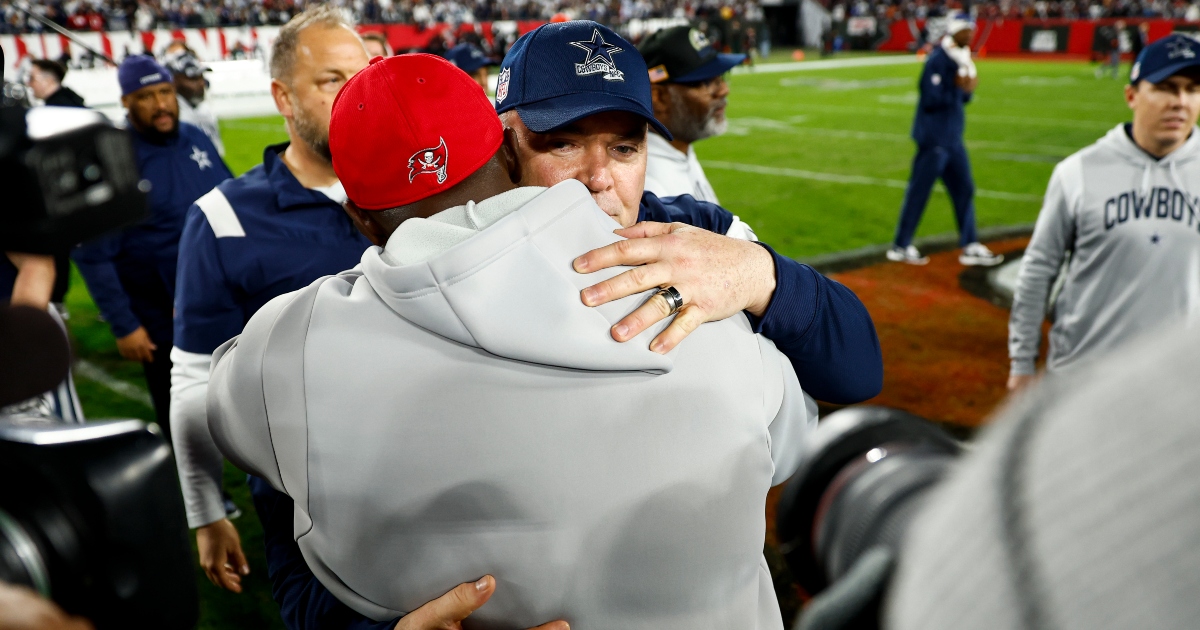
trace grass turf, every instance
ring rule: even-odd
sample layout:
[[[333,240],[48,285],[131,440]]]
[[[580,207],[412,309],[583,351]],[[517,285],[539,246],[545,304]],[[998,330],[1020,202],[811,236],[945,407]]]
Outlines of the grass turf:
[[[914,108],[919,64],[733,76],[729,101],[730,133],[695,145],[722,203],[753,226],[760,238],[795,258],[891,241],[914,148],[908,134]],[[980,226],[1031,222],[1036,216],[1040,198],[1055,161],[1093,141],[1114,125],[1128,119],[1119,82],[1093,79],[1091,66],[1080,63],[985,61],[979,62],[980,86],[973,104],[968,106],[966,138],[981,196],[976,202]],[[262,553],[261,532],[241,473],[227,465],[224,481],[246,516],[236,521],[253,570],[239,596],[212,587],[197,568],[202,614],[200,628],[282,628],[271,596]],[[142,384],[140,366],[120,359],[113,340],[76,271],[67,300],[76,353],[119,379]],[[281,117],[268,117],[222,121],[229,167],[238,175],[260,163],[264,146],[287,140]],[[132,417],[152,420],[152,410],[93,381],[77,377],[79,394],[89,418]],[[918,234],[927,235],[954,231],[953,215],[944,193],[935,193]],[[762,166],[781,174],[760,174]]]

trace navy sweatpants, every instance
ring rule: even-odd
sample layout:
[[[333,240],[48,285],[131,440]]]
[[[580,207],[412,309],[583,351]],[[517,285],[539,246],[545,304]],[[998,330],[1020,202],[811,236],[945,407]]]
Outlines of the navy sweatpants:
[[[927,203],[936,180],[941,178],[951,198],[960,236],[960,246],[977,241],[974,206],[975,187],[965,146],[960,143],[952,147],[932,146],[919,148],[913,160],[912,171],[906,192],[894,243],[898,248],[910,245]]]

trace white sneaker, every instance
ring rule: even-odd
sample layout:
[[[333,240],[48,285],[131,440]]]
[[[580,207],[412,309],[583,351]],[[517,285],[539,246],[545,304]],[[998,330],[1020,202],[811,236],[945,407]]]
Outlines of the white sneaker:
[[[965,266],[994,266],[999,264],[1004,260],[1004,256],[996,254],[979,242],[975,242],[969,244],[964,247],[959,257],[959,262]]]
[[[929,258],[922,255],[914,245],[910,245],[906,248],[901,248],[897,246],[893,246],[885,253],[888,260],[915,265],[925,265],[929,263]]]

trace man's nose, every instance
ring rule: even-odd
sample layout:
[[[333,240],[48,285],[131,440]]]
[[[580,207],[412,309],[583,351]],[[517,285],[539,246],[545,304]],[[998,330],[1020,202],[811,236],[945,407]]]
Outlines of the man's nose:
[[[613,186],[613,180],[610,170],[610,160],[605,147],[587,150],[580,173],[580,181],[586,185],[592,193],[597,193],[607,190]]]
[[[170,93],[166,93],[158,95],[157,102],[157,108],[165,110],[169,110],[172,103],[177,98],[174,92]]]
[[[723,76],[717,79],[718,85],[717,83],[716,98],[723,98],[727,97],[730,92],[729,84]]]

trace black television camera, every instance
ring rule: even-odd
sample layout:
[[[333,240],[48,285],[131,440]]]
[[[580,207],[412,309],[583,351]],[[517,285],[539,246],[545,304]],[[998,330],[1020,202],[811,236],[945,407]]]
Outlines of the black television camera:
[[[30,587],[71,613],[87,617],[99,628],[137,628],[178,629],[194,627],[199,612],[183,503],[171,450],[158,431],[137,420],[58,424],[11,415],[0,418],[0,544],[0,581]],[[0,204],[0,249],[39,254],[56,253],[147,216],[146,184],[141,180],[129,138],[100,115],[86,109],[38,108],[28,110],[12,102],[0,104],[0,187],[6,199]],[[66,376],[69,355],[65,334],[45,312],[0,303],[0,383],[57,383]],[[33,394],[7,385],[0,388],[0,409]]]
[[[878,629],[881,602],[904,534],[931,487],[940,481],[961,450],[960,444],[934,424],[902,411],[877,407],[851,407],[832,414],[821,422],[807,445],[803,464],[786,485],[777,508],[777,536],[789,567],[802,587],[815,596],[802,613],[795,627],[802,630]]]
[[[99,113],[81,108],[40,107],[27,110],[18,104],[0,104],[0,187],[5,197],[0,214],[0,249],[33,253],[56,253],[121,226],[135,222],[146,216],[146,195],[150,186],[140,178],[130,141],[126,132],[115,128]]]
[[[35,425],[0,423],[0,475],[9,481],[0,485],[0,581],[29,586],[67,611],[89,618],[98,628],[193,628],[198,616],[198,603],[183,505],[171,450],[158,432],[135,419],[81,424]]]

